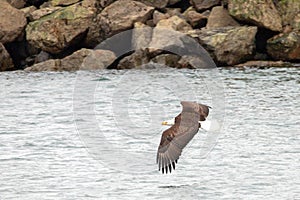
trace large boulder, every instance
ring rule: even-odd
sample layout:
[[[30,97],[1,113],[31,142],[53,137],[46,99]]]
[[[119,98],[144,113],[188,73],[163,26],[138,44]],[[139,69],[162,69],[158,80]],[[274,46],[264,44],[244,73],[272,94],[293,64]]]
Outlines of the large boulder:
[[[230,26],[239,26],[239,23],[234,20],[229,14],[228,11],[221,6],[217,6],[213,8],[208,18],[206,28],[210,29],[211,28],[216,28]]]
[[[218,65],[232,65],[240,63],[252,58],[255,48],[255,36],[257,32],[257,27],[252,27],[242,26],[240,27],[228,27],[213,29],[204,29],[197,32],[194,31],[190,33],[191,36],[197,38],[202,46],[211,53],[212,56]]]
[[[48,61],[38,63],[30,67],[25,68],[24,70],[27,71],[39,72],[44,71],[61,71],[60,68],[60,60],[58,59],[49,59],[51,60],[46,60]]]
[[[272,0],[247,0],[249,1],[241,0],[229,0],[228,3],[228,8],[230,15],[241,21],[254,24],[255,25],[274,31],[281,31],[282,29],[282,23],[281,18],[278,11],[275,6]]]
[[[212,7],[220,4],[221,2],[221,0],[191,0],[192,5],[199,11],[211,8]]]
[[[187,22],[178,16],[174,16],[165,20],[161,20],[153,30],[152,34],[152,38],[149,47],[151,55],[156,55],[160,54],[165,51],[174,53],[175,54],[183,55],[191,53],[198,53],[198,43],[192,38],[185,33],[187,33],[192,30],[191,26]]]
[[[173,54],[161,54],[151,59],[151,61],[160,65],[161,66],[166,66],[174,68],[180,68],[180,67],[179,63],[178,63],[181,57],[179,55]]]
[[[117,58],[113,51],[97,49],[89,53],[84,59],[81,66],[80,65],[80,70],[92,70],[107,69]]]
[[[172,52],[173,49],[184,48],[184,44],[183,41],[182,36],[183,35],[179,34],[173,30],[162,28],[157,28],[157,27],[153,29],[151,41],[149,44],[149,47],[151,54],[156,55],[160,54],[162,51],[169,50]]]
[[[284,34],[280,34],[271,38],[267,41],[267,51],[268,53],[273,59],[278,60],[300,60],[300,32],[292,32]]]
[[[0,1],[0,43],[6,43],[14,41],[17,38],[22,34],[25,26],[26,26],[27,22],[25,16],[25,14],[21,11],[13,7],[8,3],[5,1]]]
[[[117,66],[117,69],[125,69],[138,68],[142,68],[145,64],[149,63],[150,59],[148,55],[149,55],[147,50],[139,49],[132,53],[132,54],[121,59]]]
[[[181,68],[198,69],[206,69],[211,68],[209,69],[216,67],[215,63],[211,62],[210,59],[211,58],[208,58],[204,55],[203,54],[200,56],[186,55],[182,56],[178,62],[179,67],[177,68]]]
[[[94,26],[97,26],[96,20],[96,9],[92,7],[85,7],[79,4],[74,4],[74,5],[66,7],[51,14],[43,17],[38,20],[32,22],[27,25],[26,30],[26,36],[29,43],[36,47],[48,52],[55,54],[62,52],[65,49],[71,46],[83,41],[85,37],[89,38],[90,33],[90,29],[94,29]],[[95,35],[95,39],[99,36]]]
[[[154,12],[154,7],[148,6],[140,2],[129,0],[120,0],[111,4],[103,10],[100,14],[101,23],[102,31],[103,29],[105,35],[107,36],[118,33],[125,30],[132,28],[135,22],[140,22],[144,23],[151,17],[153,10]]]
[[[289,0],[285,1],[278,1],[276,5],[277,8],[281,16],[282,20],[282,24],[285,26],[292,26],[292,27],[295,31],[300,30],[300,1],[298,0]]]
[[[150,27],[142,23],[138,22],[137,21],[134,25],[134,29],[132,35],[132,46],[135,50],[144,49],[148,48],[150,43],[152,39],[152,33],[153,29]]]
[[[116,57],[114,53],[108,50],[104,50],[98,49],[94,50],[86,49],[81,49],[66,57],[61,60],[61,70],[67,71],[82,70],[90,70],[105,69],[115,61]]]
[[[10,56],[6,50],[3,44],[1,42],[0,44],[0,71],[4,71],[11,70],[14,68],[13,62]]]
[[[51,59],[44,62],[38,63],[32,66],[25,69],[25,71],[69,71],[86,70],[90,70],[105,69],[106,68],[113,63],[116,58],[115,54],[113,52],[106,50],[99,50],[81,49],[66,57],[62,59]]]

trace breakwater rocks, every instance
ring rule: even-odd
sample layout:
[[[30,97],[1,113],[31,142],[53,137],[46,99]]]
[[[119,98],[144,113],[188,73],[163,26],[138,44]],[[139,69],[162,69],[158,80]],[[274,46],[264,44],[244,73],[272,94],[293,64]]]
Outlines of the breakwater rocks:
[[[72,71],[82,69],[100,69],[111,68],[122,69],[135,68],[149,62],[154,62],[172,67],[181,68],[187,67],[192,68],[201,66],[190,65],[196,57],[177,55],[163,48],[163,45],[171,45],[181,40],[164,33],[175,31],[185,35],[204,47],[209,53],[218,66],[240,66],[250,61],[252,65],[265,63],[272,66],[285,65],[289,62],[299,62],[300,58],[300,0],[204,0],[67,0],[2,0],[0,4],[0,71],[24,69],[28,71]],[[132,43],[135,48],[123,55],[119,55],[115,52],[106,48],[102,48],[98,44],[115,35],[134,28],[137,30],[132,32],[134,36],[124,37],[127,42]],[[160,43],[160,49],[146,48],[152,45]],[[158,29],[165,30],[160,33]],[[93,50],[97,45],[97,50]]]

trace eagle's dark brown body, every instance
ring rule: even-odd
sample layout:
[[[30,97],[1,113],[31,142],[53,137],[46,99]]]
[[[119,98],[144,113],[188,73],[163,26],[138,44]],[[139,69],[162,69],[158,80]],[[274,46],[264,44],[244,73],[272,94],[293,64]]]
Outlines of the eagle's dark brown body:
[[[157,162],[159,166],[160,171],[162,168],[162,173],[166,172],[167,173],[172,171],[172,168],[175,169],[175,164],[179,158],[183,149],[194,136],[198,131],[201,125],[200,125],[199,121],[204,121],[208,115],[209,111],[209,107],[205,105],[196,103],[194,102],[182,101],[182,111],[175,119],[175,124],[168,129],[163,132],[157,154]]]

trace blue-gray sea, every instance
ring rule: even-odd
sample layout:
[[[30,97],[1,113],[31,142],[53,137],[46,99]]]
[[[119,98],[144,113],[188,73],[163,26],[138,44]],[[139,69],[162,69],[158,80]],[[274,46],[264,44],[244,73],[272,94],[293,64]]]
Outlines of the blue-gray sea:
[[[157,69],[116,71],[112,70],[77,72],[55,72],[29,73],[21,71],[0,73],[0,199],[154,199],[300,199],[300,68],[226,68],[210,70],[195,70],[163,68]],[[175,170],[170,174],[161,174],[156,164],[156,152],[162,131],[168,128],[161,126],[161,121],[172,119],[181,111],[180,100],[192,100],[212,106],[209,118],[218,120],[221,126],[220,130],[212,132],[200,131],[183,151]]]

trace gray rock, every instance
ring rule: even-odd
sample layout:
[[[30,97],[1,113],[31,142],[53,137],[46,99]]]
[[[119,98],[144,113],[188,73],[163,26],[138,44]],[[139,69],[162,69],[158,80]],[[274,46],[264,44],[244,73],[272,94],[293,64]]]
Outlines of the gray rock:
[[[207,23],[206,28],[210,29],[211,28],[216,28],[230,26],[239,26],[239,23],[232,18],[229,14],[228,11],[221,6],[218,6],[213,8],[208,18],[208,19]]]
[[[104,69],[110,65],[116,58],[115,54],[113,52],[106,50],[99,50],[101,49],[95,50],[85,49],[81,49],[66,57],[62,59],[61,60],[61,70],[66,71],[87,70]]]
[[[167,51],[171,52],[175,54],[183,54],[188,53],[189,49],[198,51],[197,49],[193,49],[195,43],[196,44],[198,43],[197,42],[187,35],[184,33],[187,32],[192,31],[190,26],[187,22],[176,16],[171,17],[176,18],[175,22],[180,22],[178,23],[174,23],[174,21],[160,23],[165,20],[161,20],[157,26],[153,29],[152,39],[150,44],[149,45],[149,50],[152,55],[157,55],[161,53],[163,51]],[[178,29],[182,31],[183,32],[181,32],[175,29]],[[179,19],[178,21],[176,20]]]
[[[6,50],[3,44],[1,42],[0,44],[0,71],[4,71],[11,70],[14,68],[13,62],[9,54]]]
[[[255,48],[255,36],[257,32],[257,27],[252,27],[243,26],[239,27],[228,27],[213,29],[204,29],[200,31],[195,31],[188,33],[193,37],[197,38],[202,46],[211,53],[211,55],[214,59],[219,65],[234,65],[245,61],[252,58]]]
[[[300,32],[289,32],[291,33],[281,34],[277,35],[271,38],[267,41],[267,51],[268,53],[273,59],[278,60],[300,60]]]
[[[135,22],[140,22],[145,23],[151,16],[154,10],[154,7],[151,7],[139,2],[128,0],[120,0],[111,4],[107,7],[100,13],[101,25],[102,29],[107,36],[126,30],[132,28]]]
[[[162,50],[165,50],[170,51],[174,53],[178,50],[182,49],[182,51],[185,47],[185,42],[188,42],[187,37],[184,33],[192,30],[192,29],[191,25],[187,23],[184,19],[179,17],[176,15],[166,19],[160,20],[157,25],[153,30],[152,39],[150,45],[149,44],[151,54],[157,55],[157,54],[161,53]]]
[[[66,57],[62,59],[61,60],[60,70],[63,71],[67,71],[86,70],[106,69],[116,58],[115,54],[113,52],[106,50],[102,50],[98,49],[98,50],[85,49],[81,49]]]
[[[161,54],[151,59],[152,62],[160,64],[162,66],[166,66],[174,68],[180,68],[180,66],[178,62],[180,60],[180,56],[179,55],[171,54]]]
[[[191,0],[192,5],[199,11],[208,9],[214,6],[219,5],[221,1],[219,0]]]
[[[1,9],[0,16],[0,42],[4,44],[13,41],[21,35],[22,35],[24,29],[27,23],[25,16],[23,12],[13,7],[8,3],[5,1],[0,1],[0,11]]]
[[[206,57],[202,56],[191,56],[185,55],[181,57],[181,58],[178,62],[179,67],[178,68],[198,69],[211,68],[212,68],[216,67],[214,63],[213,64],[209,62],[208,61]]]
[[[148,56],[149,55],[147,49],[146,50],[142,50],[140,49],[131,54],[132,55],[127,56],[120,60],[119,65],[118,63],[117,69],[127,69],[138,68],[142,68],[142,66],[148,63],[149,63],[150,59]]]
[[[35,57],[34,62],[35,64],[38,63],[46,61],[52,58],[52,56],[48,53],[44,51],[42,51]]]
[[[115,54],[113,52],[106,50],[99,50],[81,49],[66,57],[62,59],[51,59],[44,62],[39,63],[25,69],[25,71],[67,71],[88,70],[104,69],[106,68],[111,64],[113,63],[116,58]]]
[[[282,25],[281,18],[278,11],[274,5],[272,0],[247,0],[249,1],[241,0],[229,0],[228,4],[228,8],[230,15],[239,20],[242,21],[249,23],[274,31],[281,31],[282,29]]]
[[[80,65],[80,70],[94,70],[105,69],[107,68],[117,59],[115,54],[113,52],[106,50],[102,50],[98,49],[90,52],[84,59],[81,66]]]
[[[58,59],[52,59],[48,60],[44,62],[38,63],[30,67],[25,68],[24,70],[27,71],[37,72],[44,71],[61,71],[60,68],[60,60]]]
[[[138,22],[137,21],[134,25],[134,28],[132,36],[132,44],[133,48],[137,50],[139,49],[143,49],[148,48],[150,43],[152,39],[152,28],[142,23]]]

